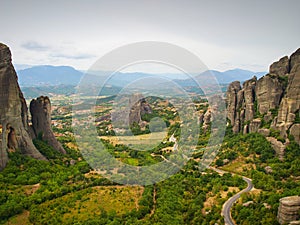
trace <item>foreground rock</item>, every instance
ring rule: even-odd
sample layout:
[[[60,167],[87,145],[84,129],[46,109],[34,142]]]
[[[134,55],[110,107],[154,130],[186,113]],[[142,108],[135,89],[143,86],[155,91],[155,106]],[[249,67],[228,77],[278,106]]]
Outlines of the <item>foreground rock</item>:
[[[0,165],[0,169],[3,169],[6,165],[8,161],[8,151],[16,151],[18,148],[22,153],[22,154],[30,156],[37,159],[46,159],[35,147],[32,142],[29,132],[27,108],[26,103],[17,81],[17,76],[11,61],[11,54],[9,49],[5,44],[0,44],[0,101],[1,105],[0,112],[0,116],[2,132],[2,139],[0,148],[1,156]]]
[[[46,160],[46,158],[37,150],[32,141],[32,136],[30,130],[31,128],[28,122],[28,109],[24,98],[19,86],[17,76],[11,61],[11,53],[9,49],[6,45],[0,43],[0,105],[1,103],[0,112],[0,131],[1,135],[0,142],[0,170],[4,168],[8,161],[8,151],[19,151],[23,154],[40,160]],[[48,133],[48,130],[43,131]]]

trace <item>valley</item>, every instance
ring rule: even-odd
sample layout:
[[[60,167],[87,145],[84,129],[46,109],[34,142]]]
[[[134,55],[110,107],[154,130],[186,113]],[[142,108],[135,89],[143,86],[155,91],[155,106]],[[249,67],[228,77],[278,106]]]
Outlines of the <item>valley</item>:
[[[248,224],[255,225],[282,224],[287,215],[299,220],[299,213],[293,209],[299,207],[295,196],[295,207],[286,210],[279,199],[300,194],[300,153],[298,132],[299,114],[299,50],[290,57],[295,67],[286,69],[282,75],[282,64],[286,65],[287,59],[276,62],[271,66],[270,73],[257,81],[255,77],[245,82],[242,88],[238,82],[230,83],[226,91],[228,116],[225,133],[222,144],[218,145],[210,145],[210,138],[214,131],[213,122],[218,119],[217,108],[208,104],[208,100],[198,93],[193,93],[192,103],[195,109],[184,125],[174,103],[168,100],[150,95],[146,97],[134,95],[135,100],[128,110],[121,103],[125,102],[126,96],[116,101],[116,95],[80,96],[84,101],[74,101],[77,93],[51,93],[51,100],[45,96],[32,100],[24,99],[18,85],[12,65],[4,56],[8,48],[2,47],[0,57],[5,59],[0,66],[0,76],[10,75],[15,78],[11,82],[14,88],[8,89],[8,95],[15,97],[14,108],[21,109],[11,116],[11,111],[1,110],[1,117],[13,121],[12,126],[2,126],[2,136],[1,151],[2,169],[0,173],[0,224],[171,224]],[[172,172],[171,174],[154,171],[149,177],[134,177],[135,171],[114,167],[115,162],[136,169],[165,163]],[[96,152],[100,158],[104,152],[98,152],[88,141],[93,135],[115,161],[108,167],[102,168],[103,161],[86,157]],[[276,84],[267,86],[275,96],[279,87],[282,94],[278,100],[270,101],[262,90],[269,81]],[[75,131],[79,128],[93,124],[94,133],[80,134]],[[29,148],[14,141],[15,135],[22,138],[26,130],[26,143],[33,143]],[[183,132],[186,126],[191,129],[198,128],[200,132],[187,135]],[[162,174],[171,176],[159,178],[160,182],[150,183],[152,178]],[[208,153],[212,160],[210,167],[204,168]],[[125,183],[114,181],[129,174]],[[2,101],[10,107],[8,100],[3,93]],[[138,179],[145,181],[145,185],[133,183]],[[85,102],[96,104],[91,108],[86,108]],[[119,121],[124,118],[128,122],[127,127]],[[27,113],[27,104],[32,113],[26,117]],[[219,152],[211,152],[215,147],[220,147]],[[190,147],[186,153],[182,145]],[[198,123],[193,123],[192,117],[197,118]],[[231,213],[232,222],[227,221]],[[18,124],[12,118],[19,118]],[[179,99],[179,103],[185,103],[183,99]],[[35,154],[28,154],[30,149]],[[13,95],[12,89],[18,93]]]

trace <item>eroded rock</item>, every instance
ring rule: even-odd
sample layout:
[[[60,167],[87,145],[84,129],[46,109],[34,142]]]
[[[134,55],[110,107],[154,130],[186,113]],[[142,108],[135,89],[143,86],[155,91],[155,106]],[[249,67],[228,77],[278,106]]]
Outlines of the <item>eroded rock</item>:
[[[290,222],[295,221],[300,219],[299,213],[300,207],[300,196],[288,196],[290,197],[285,197],[280,199],[280,204],[278,209],[278,213],[277,217],[280,224],[287,224]]]
[[[42,96],[35,99],[33,99],[30,104],[30,111],[32,119],[32,126],[35,136],[36,137],[41,136],[44,141],[48,141],[46,142],[55,149],[64,154],[66,154],[66,152],[62,146],[56,139],[52,131],[51,126],[51,106],[50,99],[47,97]]]
[[[45,160],[47,159],[38,151],[34,145],[30,136],[28,124],[28,115],[26,103],[17,81],[17,75],[12,64],[11,59],[11,54],[9,48],[5,45],[0,43],[0,102],[1,106],[0,111],[0,118],[2,129],[2,139],[0,149],[1,154],[0,155],[1,158],[0,163],[0,169],[3,169],[6,165],[8,161],[8,156],[7,151],[10,150],[17,151],[15,150],[20,150],[22,154],[38,159]]]
[[[35,135],[35,133],[29,125],[28,116],[28,108],[25,100],[19,86],[17,75],[11,61],[11,53],[8,47],[0,42],[0,120],[0,132],[1,136],[0,141],[0,170],[4,168],[8,161],[8,151],[20,151],[20,153],[40,160],[46,160],[46,158],[37,150],[32,141]],[[51,124],[49,110],[46,118],[43,113],[39,116],[37,112],[45,113],[45,109],[49,109],[47,105],[40,105],[40,109],[36,108],[36,112],[32,115],[34,119],[38,118],[39,125],[36,125],[35,128],[40,128],[41,124],[49,124],[42,129],[44,133],[51,134],[53,135],[50,125]],[[56,141],[57,145],[52,145],[57,149],[61,150],[61,152],[65,153],[65,151],[59,147],[62,146],[57,142],[54,136],[52,138],[52,144]]]
[[[284,56],[286,57],[281,58],[279,61],[275,62],[271,65],[269,70],[270,74],[274,74],[278,76],[283,76],[287,74],[288,73],[290,69],[290,65],[288,56]]]

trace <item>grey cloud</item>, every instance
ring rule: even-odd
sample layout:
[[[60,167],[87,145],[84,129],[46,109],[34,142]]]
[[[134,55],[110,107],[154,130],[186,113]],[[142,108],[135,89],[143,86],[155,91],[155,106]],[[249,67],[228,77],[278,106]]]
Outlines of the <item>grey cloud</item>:
[[[74,59],[89,59],[95,57],[94,55],[86,54],[69,54],[57,53],[55,54],[51,54],[50,56],[55,58],[59,58]]]
[[[50,47],[49,46],[43,45],[37,42],[33,41],[29,41],[24,43],[20,46],[28,50],[35,51],[45,51],[50,49]]]

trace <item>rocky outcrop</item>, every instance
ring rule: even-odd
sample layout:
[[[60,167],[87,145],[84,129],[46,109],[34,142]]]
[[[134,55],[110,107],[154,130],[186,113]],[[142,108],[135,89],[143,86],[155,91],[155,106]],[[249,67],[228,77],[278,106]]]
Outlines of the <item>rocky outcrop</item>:
[[[0,117],[2,128],[2,139],[0,149],[1,152],[0,169],[3,169],[6,165],[8,161],[8,156],[7,151],[13,151],[20,150],[22,154],[30,156],[37,159],[46,159],[35,147],[32,142],[29,131],[28,120],[28,116],[26,103],[17,81],[17,76],[11,61],[11,54],[9,49],[5,44],[0,44],[0,101],[1,105],[0,112]]]
[[[139,127],[144,129],[147,124],[147,122],[142,120],[142,116],[146,114],[150,114],[152,113],[152,109],[151,107],[142,94],[136,93],[137,94],[124,95],[120,96],[120,98],[115,99],[115,103],[112,111],[111,112],[111,118],[112,124],[114,128],[114,131],[117,132],[123,133],[125,130],[130,129],[133,124],[138,125]]]
[[[271,144],[272,148],[274,149],[280,160],[283,160],[284,156],[285,148],[286,146],[281,142],[276,139],[277,138],[271,137],[267,137],[267,139]]]
[[[255,112],[255,108],[254,104],[256,99],[255,92],[255,90],[257,79],[255,76],[253,78],[249,80],[244,82],[243,86],[244,94],[244,102],[243,102],[245,113],[245,117],[240,117],[246,121],[250,121],[254,118]]]
[[[300,124],[296,124],[292,125],[290,129],[290,133],[294,138],[297,143],[300,143]]]
[[[33,99],[30,104],[30,111],[32,119],[32,126],[34,133],[35,137],[41,136],[42,139],[55,149],[64,154],[66,153],[66,152],[62,146],[56,139],[52,131],[51,126],[51,106],[50,99],[47,97],[42,96],[35,99]]]
[[[259,118],[255,119],[254,119],[250,122],[249,127],[249,132],[251,133],[258,132],[259,129],[261,125],[261,119]]]
[[[286,57],[281,58],[279,61],[275,62],[270,66],[269,70],[270,74],[274,74],[278,76],[283,76],[287,74],[289,72],[290,68],[290,64],[288,56],[284,56]]]
[[[300,219],[299,215],[300,205],[300,196],[288,196],[290,197],[281,198],[280,201],[280,205],[279,205],[277,217],[280,224],[287,224],[293,221],[299,220]]]
[[[28,121],[28,109],[24,98],[19,86],[17,75],[11,61],[11,53],[9,49],[6,45],[0,43],[0,116],[0,129],[1,136],[0,147],[0,170],[4,168],[8,161],[8,151],[19,151],[23,154],[41,160],[46,160],[46,158],[37,150],[32,141],[32,138]]]
[[[205,133],[208,129],[210,125],[210,123],[212,119],[212,109],[210,106],[204,114],[203,117],[203,124],[202,128],[203,126],[203,130]]]
[[[280,104],[278,112],[278,116],[275,118],[275,122],[273,124],[273,128],[281,131],[281,136],[285,138],[287,137],[287,132],[292,126],[296,117],[296,113],[299,112],[300,104],[300,48],[290,58],[290,66],[291,70],[288,76],[288,84],[286,89],[286,93],[283,98]],[[293,133],[297,133],[294,126]],[[300,145],[299,138],[294,136],[298,141]]]
[[[269,73],[258,80],[254,77],[244,83],[242,88],[239,82],[234,82],[229,85],[226,93],[228,118],[232,127],[233,133],[244,132],[242,133],[257,132],[261,132],[266,136],[270,132],[265,130],[271,128],[280,131],[280,136],[285,139],[288,137],[288,133],[293,136],[296,142],[300,143],[299,132],[300,134],[300,127],[295,121],[300,108],[300,49],[299,49],[289,57],[285,56],[278,61],[273,63],[270,67]],[[267,127],[261,127],[267,124],[272,124]]]
[[[239,81],[234,81],[236,82],[232,82],[228,87],[226,97],[227,95],[227,116],[233,128],[233,130],[235,133],[239,132],[240,128],[240,112],[239,110],[241,106],[243,98],[243,91],[241,91],[241,86]]]
[[[266,137],[268,137],[270,134],[270,130],[265,128],[261,128],[260,130],[259,128],[257,132],[261,134]]]
[[[151,106],[148,104],[144,98],[140,98],[137,96],[138,98],[136,99],[134,98],[135,101],[131,101],[133,102],[132,106],[130,110],[129,117],[129,124],[132,125],[133,123],[140,124],[142,121],[141,117],[145,114],[151,114],[152,112]]]
[[[284,89],[282,84],[277,77],[272,77],[270,74],[265,76],[258,80],[255,92],[256,92],[257,102],[257,109],[260,114],[264,114],[268,112],[269,112],[270,109],[274,109],[278,107],[280,103]]]

